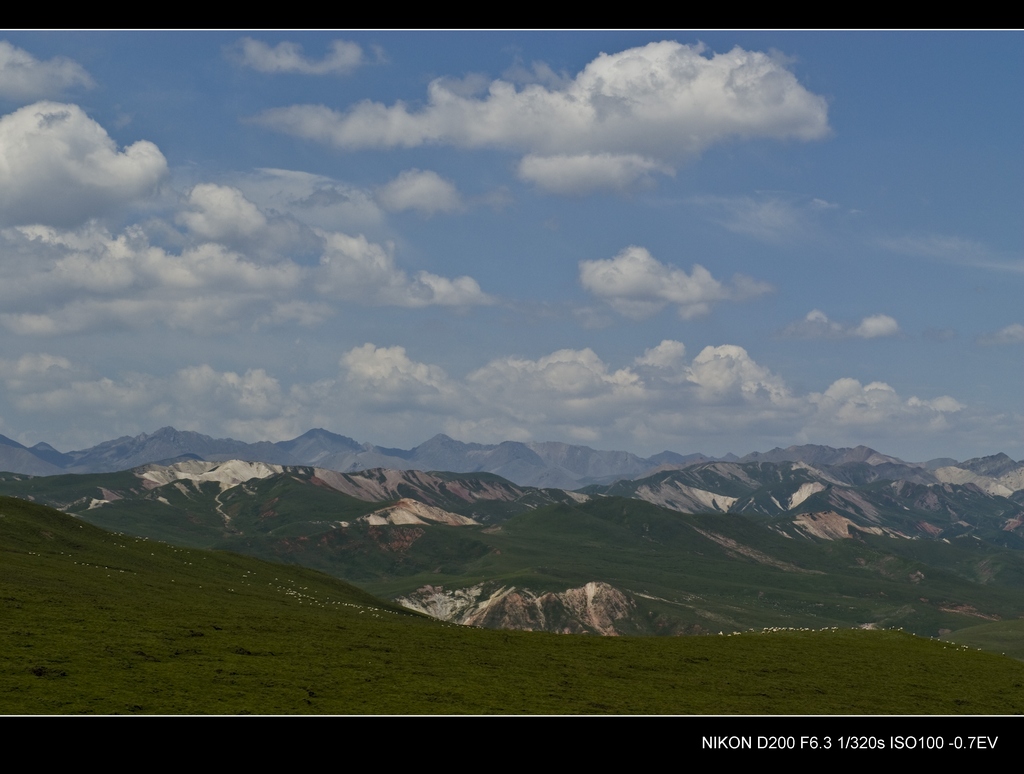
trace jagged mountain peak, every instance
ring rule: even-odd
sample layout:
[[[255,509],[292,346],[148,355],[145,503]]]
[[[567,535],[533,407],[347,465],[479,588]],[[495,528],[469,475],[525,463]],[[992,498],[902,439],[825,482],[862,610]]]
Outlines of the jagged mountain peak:
[[[1015,461],[1003,452],[993,455],[969,459],[956,466],[981,475],[993,477],[999,477],[1024,465]]]
[[[467,443],[454,439],[447,435],[442,433],[438,433],[412,450],[413,452],[428,451],[441,448],[472,449],[479,449],[484,448],[481,444],[473,443]]]
[[[755,452],[740,458],[740,462],[802,462],[812,465],[837,465],[854,462],[865,462],[872,465],[887,463],[906,464],[900,459],[882,454],[872,448],[862,445],[851,447],[836,448],[824,445],[805,444],[791,446],[784,449],[777,447],[768,452]]]
[[[352,438],[331,432],[321,428],[314,428],[293,439],[273,444],[278,448],[293,453],[303,454],[315,450],[321,453],[335,453],[339,451],[357,452],[365,448]]]

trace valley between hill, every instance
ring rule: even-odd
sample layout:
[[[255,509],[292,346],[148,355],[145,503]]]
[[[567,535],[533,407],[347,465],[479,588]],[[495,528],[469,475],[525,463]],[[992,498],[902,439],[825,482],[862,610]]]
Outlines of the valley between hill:
[[[216,548],[318,569],[404,605],[448,621],[498,628],[612,635],[732,633],[767,627],[903,628],[925,636],[942,636],[983,623],[1013,622],[1024,614],[1024,557],[1020,506],[1015,500],[987,493],[974,484],[868,481],[868,472],[795,462],[699,463],[632,481],[574,491],[519,486],[494,474],[378,470],[346,472],[254,462],[191,460],[118,472],[38,477],[0,473],[0,492],[50,505],[108,529],[196,548]]]

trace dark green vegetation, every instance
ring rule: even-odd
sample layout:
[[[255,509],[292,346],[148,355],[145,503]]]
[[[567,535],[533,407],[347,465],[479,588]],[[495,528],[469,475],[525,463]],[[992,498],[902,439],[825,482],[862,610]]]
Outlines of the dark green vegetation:
[[[824,540],[801,533],[791,514],[684,514],[639,500],[604,496],[579,504],[560,491],[518,489],[494,474],[433,474],[443,484],[428,491],[403,483],[394,491],[482,521],[481,526],[457,527],[436,524],[372,525],[361,518],[385,505],[349,497],[318,480],[311,468],[294,468],[221,491],[220,483],[181,481],[147,489],[133,472],[40,478],[0,474],[0,490],[65,508],[104,528],[195,547],[225,549],[270,560],[322,570],[391,600],[430,586],[434,595],[475,587],[476,605],[512,587],[538,596],[600,582],[624,594],[626,600],[603,626],[559,604],[535,603],[547,616],[511,611],[459,618],[496,626],[636,634],[718,634],[770,627],[900,627],[925,636],[945,635],[983,622],[1019,619],[1024,612],[1024,552],[979,537],[978,532],[951,525],[948,539],[903,539],[851,529],[847,539]],[[747,475],[764,467],[768,483],[781,475],[791,487],[806,483],[804,470],[758,462],[742,467]],[[504,499],[466,501],[454,493],[487,488]],[[681,472],[707,477],[723,466]],[[725,477],[716,488],[728,489]]]
[[[178,547],[106,532],[49,508],[0,497],[0,710],[9,713],[980,713],[1024,712],[1024,663],[894,631],[784,631],[728,636],[673,638],[607,638],[482,630],[451,626],[400,611],[340,581],[308,569],[270,564],[248,557]]]
[[[805,627],[874,625],[881,628],[898,627],[931,636],[999,618],[1018,618],[1024,611],[1024,555],[968,538],[950,543],[903,540],[867,535],[855,540],[816,541],[784,537],[743,516],[727,514],[695,515],[675,513],[640,501],[606,498],[575,506],[551,506],[514,517],[495,530],[447,529],[447,539],[464,541],[468,546],[450,554],[464,557],[458,567],[435,566],[436,544],[413,542],[405,555],[423,569],[417,574],[384,579],[352,578],[368,589],[389,598],[425,584],[459,586],[487,581],[520,587],[565,589],[598,579],[630,594],[637,613],[617,628],[630,633],[696,634],[738,631],[768,626]],[[475,541],[490,549],[469,551]]]

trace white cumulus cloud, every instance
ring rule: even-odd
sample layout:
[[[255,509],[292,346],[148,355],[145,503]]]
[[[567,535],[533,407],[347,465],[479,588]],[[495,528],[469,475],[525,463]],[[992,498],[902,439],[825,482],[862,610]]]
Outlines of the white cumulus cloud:
[[[830,319],[822,310],[814,309],[806,315],[804,319],[791,324],[782,331],[783,336],[795,338],[839,338],[852,337],[869,339],[895,336],[900,333],[899,323],[889,315],[878,314],[865,317],[857,325],[844,325]]]
[[[467,276],[450,279],[422,271],[412,277],[395,265],[390,248],[371,242],[361,235],[354,237],[340,233],[321,232],[325,245],[318,276],[317,288],[319,292],[333,297],[362,303],[392,305],[412,308],[433,305],[461,307],[494,303],[493,299],[481,290],[477,281]]]
[[[899,326],[896,320],[890,316],[883,314],[878,314],[864,318],[858,326],[850,331],[851,335],[862,338],[872,338],[887,337],[895,335],[899,332]]]
[[[138,141],[121,151],[103,128],[76,105],[38,101],[0,119],[0,223],[73,226],[139,199],[150,196],[167,173],[167,162],[157,146],[147,141]]]
[[[647,349],[642,356],[636,358],[635,363],[639,366],[644,366],[661,369],[676,369],[682,364],[686,349],[684,343],[674,340],[664,340],[655,347]]]
[[[676,306],[681,317],[687,319],[707,314],[715,303],[727,300],[740,300],[769,292],[772,288],[767,284],[740,276],[734,277],[731,283],[724,283],[714,278],[708,270],[699,264],[694,265],[690,274],[681,269],[658,262],[644,247],[630,246],[611,259],[581,261],[579,267],[581,284],[585,289],[608,302],[620,314],[637,319],[648,317],[670,304]]]
[[[8,99],[35,99],[58,96],[67,90],[77,87],[90,88],[95,85],[93,80],[81,65],[66,57],[55,57],[46,61],[40,61],[24,50],[16,47],[6,41],[0,41],[0,97]]]
[[[367,344],[349,349],[340,357],[337,375],[314,382],[285,383],[280,376],[260,367],[237,373],[200,362],[165,376],[138,373],[94,374],[91,367],[60,355],[32,354],[0,363],[9,401],[23,411],[64,419],[78,431],[109,438],[113,427],[132,434],[166,424],[249,439],[290,437],[314,426],[335,427],[373,439],[400,437],[413,444],[442,429],[475,441],[570,439],[614,449],[639,445],[693,450],[706,443],[742,445],[738,450],[807,441],[838,446],[915,437],[947,442],[979,416],[949,394],[933,397],[905,396],[883,381],[864,384],[853,378],[839,378],[821,392],[799,393],[739,345],[707,346],[689,360],[682,342],[667,339],[620,368],[605,361],[592,349],[561,349],[536,358],[500,356],[462,377],[450,376],[441,366],[413,358],[404,347]]]
[[[728,402],[737,397],[747,401],[763,401],[773,404],[787,404],[793,398],[783,380],[768,369],[756,363],[744,348],[734,345],[706,346],[693,360],[687,376],[688,381],[698,386],[700,399],[711,402]]]
[[[380,406],[435,408],[446,406],[450,409],[455,408],[452,399],[458,395],[458,388],[439,366],[412,361],[402,346],[378,347],[370,342],[347,352],[340,360],[347,387],[361,391],[363,399]]]
[[[212,241],[199,243],[176,254],[151,244],[142,228],[134,226],[115,236],[94,223],[71,232],[43,225],[3,230],[0,254],[0,300],[3,304],[0,324],[16,333],[50,335],[105,328],[140,328],[160,321],[172,327],[198,331],[227,323],[233,326],[256,313],[254,302],[286,298],[299,291],[309,272],[288,259],[261,264]],[[32,260],[17,260],[27,253]],[[7,252],[14,260],[5,260]]]
[[[365,100],[340,113],[322,105],[297,105],[265,111],[255,119],[269,128],[346,149],[405,147],[440,144],[469,148],[508,148],[530,154],[520,167],[520,175],[552,191],[577,193],[593,187],[619,187],[653,171],[668,172],[671,164],[689,159],[715,143],[734,138],[819,139],[829,134],[826,100],[807,91],[777,57],[736,47],[727,53],[707,55],[703,45],[687,46],[674,41],[663,41],[613,54],[600,54],[571,81],[518,86],[502,79],[491,82],[483,96],[440,78],[429,84],[426,105],[416,110],[401,101],[390,106]],[[571,181],[560,184],[554,178],[557,169],[565,171]]]
[[[533,183],[542,189],[552,193],[567,195],[583,194],[602,189],[624,191],[649,181],[652,171],[671,175],[675,173],[671,167],[635,154],[602,154],[589,154],[542,156],[531,154],[522,159],[517,170],[520,179]]]
[[[937,430],[945,426],[946,415],[957,413],[966,407],[948,395],[929,400],[923,400],[914,396],[904,400],[890,385],[883,382],[874,382],[864,385],[852,378],[838,379],[822,393],[811,393],[807,399],[816,407],[818,414],[813,424],[864,426],[883,428],[887,423],[908,424],[923,420]]]
[[[249,237],[266,228],[267,220],[257,206],[251,202],[236,188],[211,184],[199,184],[192,189],[188,198],[189,209],[179,214],[178,220],[191,231],[203,238],[215,241],[221,241]]]
[[[410,169],[402,172],[393,180],[381,187],[377,192],[377,201],[387,210],[394,211],[415,210],[426,215],[431,215],[439,212],[448,213],[462,209],[463,205],[459,192],[452,182],[429,170]]]
[[[192,331],[223,332],[280,324],[316,325],[333,315],[340,300],[371,306],[464,308],[495,303],[471,276],[446,277],[424,270],[409,272],[396,266],[391,247],[357,236],[311,228],[286,215],[261,209],[235,187],[206,183],[192,187],[174,219],[189,233],[180,235],[167,221],[154,221],[112,233],[96,219],[72,230],[38,223],[0,229],[0,326],[16,334],[50,336],[98,330],[143,328],[156,324]],[[149,235],[153,229],[176,249],[156,245]]]
[[[363,49],[357,44],[349,41],[336,40],[331,43],[329,51],[322,60],[313,60],[305,56],[301,45],[293,42],[284,41],[273,47],[261,41],[246,37],[228,49],[228,56],[241,65],[266,73],[294,73],[310,75],[347,75],[364,63]]]
[[[492,431],[502,430],[516,437],[537,433],[562,435],[579,440],[593,440],[599,436],[598,428],[607,426],[636,410],[644,401],[643,385],[637,374],[628,368],[612,370],[590,348],[580,350],[563,349],[534,360],[516,357],[497,358],[467,376],[467,391],[474,399],[467,402],[467,408],[476,413],[466,417],[488,422]]]

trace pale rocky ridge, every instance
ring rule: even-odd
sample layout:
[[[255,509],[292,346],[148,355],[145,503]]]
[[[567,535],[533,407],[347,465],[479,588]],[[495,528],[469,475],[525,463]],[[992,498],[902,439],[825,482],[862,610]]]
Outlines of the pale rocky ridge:
[[[284,466],[238,460],[220,462],[187,460],[167,465],[149,464],[133,470],[144,490],[155,490],[172,483],[183,495],[201,491],[202,485],[213,482],[218,485],[220,493],[254,480],[261,480],[281,475],[289,475],[296,480],[333,490],[367,502],[399,501],[363,518],[375,525],[437,523],[455,526],[480,525],[472,516],[456,514],[438,506],[444,503],[520,502],[522,507],[531,508],[556,502],[583,504],[591,498],[586,494],[556,490],[536,490],[517,486],[494,476],[444,476],[414,471],[379,469],[347,473],[303,466]],[[91,509],[123,498],[115,492],[101,488],[102,497],[91,499]]]
[[[381,526],[388,524],[395,525],[421,525],[429,523],[445,524],[452,526],[465,526],[474,525],[479,526],[479,522],[469,517],[458,515],[405,497],[397,503],[362,517],[360,519],[372,525]]]
[[[792,523],[798,532],[804,535],[824,540],[852,539],[857,532],[866,534],[883,535],[908,539],[908,535],[886,528],[860,525],[845,517],[833,511],[802,513],[793,518]],[[776,528],[780,532],[787,534],[783,530]]]
[[[935,475],[938,480],[944,483],[960,484],[973,483],[990,494],[1007,497],[1018,491],[1024,489],[1024,464],[1013,469],[1007,470],[998,476],[983,475],[970,470],[959,467],[943,467],[936,470]]]
[[[844,463],[840,466],[818,468],[802,462],[701,463],[673,471],[664,471],[641,481],[621,481],[610,487],[587,487],[584,491],[594,496],[613,495],[644,500],[683,513],[720,512],[741,513],[770,520],[789,514],[834,514],[846,521],[827,528],[805,519],[798,530],[782,529],[788,536],[824,539],[861,534],[880,534],[904,538],[951,536],[970,533],[974,528],[998,529],[1019,534],[1024,508],[1019,492],[1010,500],[1007,486],[978,478],[978,474],[955,469],[962,484],[900,480],[883,479],[867,485],[851,485],[843,481],[843,470],[856,463]],[[1010,470],[1001,479],[1013,482],[1018,471]],[[892,463],[880,462],[878,467],[889,467]],[[988,481],[988,492],[979,486]]]
[[[148,465],[136,471],[136,475],[141,479],[145,488],[152,489],[174,481],[188,480],[196,483],[217,482],[220,486],[222,492],[233,487],[254,479],[262,479],[285,472],[282,466],[263,463],[234,460],[223,462],[195,461],[178,462],[170,466]]]
[[[395,598],[399,604],[442,620],[473,626],[564,633],[594,633],[608,636],[622,633],[617,627],[634,613],[636,605],[625,593],[604,582],[590,582],[579,588],[571,588],[561,592],[536,592],[511,586],[484,584],[446,591],[442,586],[424,586],[407,596]]]

